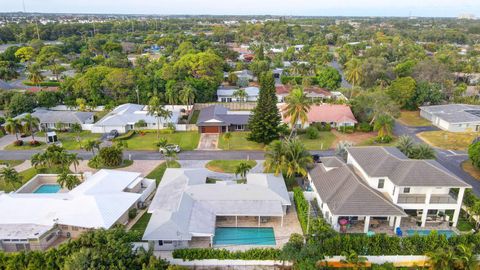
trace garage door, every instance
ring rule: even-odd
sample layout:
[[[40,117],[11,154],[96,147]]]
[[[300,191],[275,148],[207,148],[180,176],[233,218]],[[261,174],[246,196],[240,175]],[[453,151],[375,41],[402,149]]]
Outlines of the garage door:
[[[201,131],[203,132],[201,133],[220,133],[220,127],[216,126],[204,126],[206,127],[202,127]]]

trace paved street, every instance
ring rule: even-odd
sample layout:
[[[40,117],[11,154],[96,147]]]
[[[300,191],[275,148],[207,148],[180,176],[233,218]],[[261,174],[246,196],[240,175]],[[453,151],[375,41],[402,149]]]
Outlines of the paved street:
[[[463,151],[457,151],[445,150],[437,148],[434,148],[436,152],[437,160],[439,163],[449,170],[454,174],[462,179],[466,182],[472,185],[474,193],[478,196],[480,196],[480,182],[472,177],[461,169],[461,163],[469,158],[468,157],[467,153]],[[416,142],[425,143],[420,138],[415,135],[421,132],[426,131],[438,130],[438,128],[432,126],[418,127],[408,127],[396,122],[394,129],[394,134],[398,136],[403,135],[408,135],[412,137]]]

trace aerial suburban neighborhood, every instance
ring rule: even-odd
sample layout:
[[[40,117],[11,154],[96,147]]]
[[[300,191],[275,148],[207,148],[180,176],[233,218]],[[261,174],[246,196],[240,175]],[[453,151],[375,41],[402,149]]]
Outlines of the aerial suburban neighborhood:
[[[480,21],[472,14],[440,16],[432,10],[415,17],[380,11],[395,8],[382,3],[378,13],[366,13],[304,14],[284,16],[289,9],[278,15],[207,15],[203,10],[166,16],[152,0],[147,13],[119,0],[118,7],[132,7],[126,12],[119,12],[109,0],[101,0],[102,5],[112,5],[112,11],[91,2],[87,10],[65,13],[71,3],[45,3],[44,10],[27,0],[0,8],[0,269],[168,269],[415,269],[480,270]],[[184,13],[169,9],[170,2],[160,1],[171,14]],[[315,8],[320,4],[304,2],[297,5]],[[241,5],[247,10],[256,4],[249,0]],[[480,4],[474,2],[470,11],[479,13]],[[291,6],[281,1],[271,9]],[[216,3],[229,9],[231,3]]]

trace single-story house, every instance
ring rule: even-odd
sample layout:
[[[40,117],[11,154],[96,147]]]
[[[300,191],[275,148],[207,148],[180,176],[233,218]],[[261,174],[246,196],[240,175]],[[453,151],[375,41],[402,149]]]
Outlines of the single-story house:
[[[177,123],[179,119],[182,106],[175,106],[165,105],[165,110],[169,110],[173,113],[169,119],[161,118],[157,121],[157,118],[148,114],[148,106],[137,104],[126,103],[128,104],[123,104],[117,107],[94,124],[91,129],[92,133],[106,133],[112,130],[116,130],[121,133],[124,133],[135,128],[135,123],[141,120],[146,121],[146,126],[141,129],[157,129],[157,122],[160,123],[160,128],[163,129],[167,128],[169,123]]]
[[[218,220],[233,217],[236,227],[242,227],[242,223],[238,219],[246,217],[258,218],[259,227],[263,218],[279,218],[283,227],[283,218],[291,204],[288,192],[283,177],[272,174],[256,173],[251,173],[246,176],[246,181],[243,185],[235,181],[221,180],[211,183],[207,182],[210,172],[204,168],[196,169],[171,169],[166,170],[148,210],[152,215],[143,236],[143,240],[149,241],[155,250],[169,250],[192,247],[197,243],[204,243],[211,248],[214,244],[213,240],[216,234]]]
[[[251,86],[253,87],[247,87],[242,89],[236,88],[232,88],[220,87],[217,91],[217,101],[220,102],[256,102],[258,98],[259,94],[259,87],[255,87]],[[241,90],[245,91],[246,96],[241,98],[238,94],[238,90],[239,91]]]
[[[432,122],[432,124],[443,130],[454,132],[472,132],[480,130],[480,105],[455,104],[442,105],[426,106],[420,107],[420,116]]]
[[[308,121],[303,127],[301,122],[297,123],[297,128],[306,128],[312,124],[316,123],[320,123],[324,125],[329,124],[333,128],[348,126],[354,126],[357,122],[349,106],[341,104],[330,104],[327,103],[319,105],[312,105],[308,113],[307,112]],[[287,117],[283,111],[286,105],[281,106],[282,116],[283,122],[289,124],[290,118],[291,117]]]
[[[232,131],[243,131],[247,129],[248,122],[251,112],[249,111],[231,111],[223,106],[219,105],[212,105],[201,110],[196,124],[197,124],[200,133],[220,133]]]
[[[246,69],[243,70],[231,72],[237,76],[239,81],[243,81],[249,83],[247,82],[252,81],[254,80],[254,76],[252,72]],[[225,72],[224,73],[224,78],[227,79],[229,75],[229,73]]]
[[[313,100],[319,100],[328,99],[332,98],[332,93],[329,91],[323,88],[312,86],[313,87],[308,87],[304,88],[304,92],[308,98],[310,98]],[[289,94],[293,87],[289,85],[278,84],[274,87],[276,87],[276,95],[279,103],[285,102],[285,99]]]
[[[140,173],[103,169],[92,175],[84,175],[85,180],[79,185],[71,190],[60,188],[56,182],[57,175],[38,175],[15,192],[7,193],[0,193],[0,251],[43,250],[64,238],[75,238],[85,231],[101,228],[108,229],[117,224],[126,224],[129,220],[128,213],[130,209],[137,208],[155,190],[155,180],[143,178]],[[53,186],[57,187],[54,191],[49,188]]]
[[[94,112],[69,111],[71,110],[64,111],[60,111],[50,110],[42,108],[36,108],[33,113],[31,113],[32,116],[38,118],[40,121],[39,130],[51,130],[56,129],[56,123],[62,123],[64,128],[69,128],[74,124],[78,124],[82,125],[82,129],[85,125],[94,124]],[[21,119],[25,117],[26,113],[14,117],[17,119]]]

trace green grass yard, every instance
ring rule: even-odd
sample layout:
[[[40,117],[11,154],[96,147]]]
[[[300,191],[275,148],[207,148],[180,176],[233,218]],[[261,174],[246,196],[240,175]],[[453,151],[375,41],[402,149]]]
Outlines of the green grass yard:
[[[397,120],[404,125],[409,126],[416,126],[414,127],[423,126],[431,126],[431,122],[421,117],[419,111],[402,111],[400,116]]]
[[[23,163],[25,161],[23,160],[0,160],[0,165],[5,165],[14,167]]]
[[[478,133],[472,132],[458,132],[436,131],[425,131],[427,132],[422,132],[416,135],[427,143],[435,147],[452,150],[466,150],[472,142],[478,135]]]
[[[221,134],[219,140],[218,147],[223,150],[264,150],[265,145],[254,142],[247,140],[247,138],[249,134],[249,132],[231,132],[231,137],[229,141],[225,140],[224,135],[225,137],[225,133]]]
[[[236,168],[240,163],[245,162],[252,166],[252,168],[257,165],[256,161],[252,160],[212,160],[206,164],[206,168],[212,171],[223,173],[234,173]]]
[[[32,146],[29,144],[30,138],[27,139],[29,140],[23,140],[23,145],[19,146],[15,146],[14,144],[7,145],[4,149],[5,150],[11,151],[22,150],[32,150],[43,149],[47,147],[46,143],[42,142],[40,142],[40,144],[36,146]]]
[[[304,144],[308,151],[309,150],[325,150],[330,149],[332,145],[336,138],[336,137],[332,132],[328,131],[323,131],[319,132],[319,137],[316,139],[309,139],[307,135],[306,134],[302,134],[298,136],[299,140]]]
[[[144,212],[141,218],[132,226],[130,230],[132,231],[136,231],[143,235],[150,219],[152,214],[150,213]]]
[[[166,138],[168,143],[173,144],[178,144],[182,150],[194,150],[198,145],[200,134],[195,131],[190,132],[176,132],[171,134],[167,133],[161,133],[160,137]],[[150,150],[157,151],[159,147],[155,146],[158,141],[156,131],[147,131],[142,135],[137,133],[127,140],[124,140],[127,142],[129,150]]]
[[[157,180],[156,181],[157,187],[160,182],[167,168],[167,162],[163,162],[163,163],[159,165],[146,176],[146,178],[153,179]],[[172,162],[168,162],[168,168],[179,168],[182,166],[176,161],[170,161]]]

